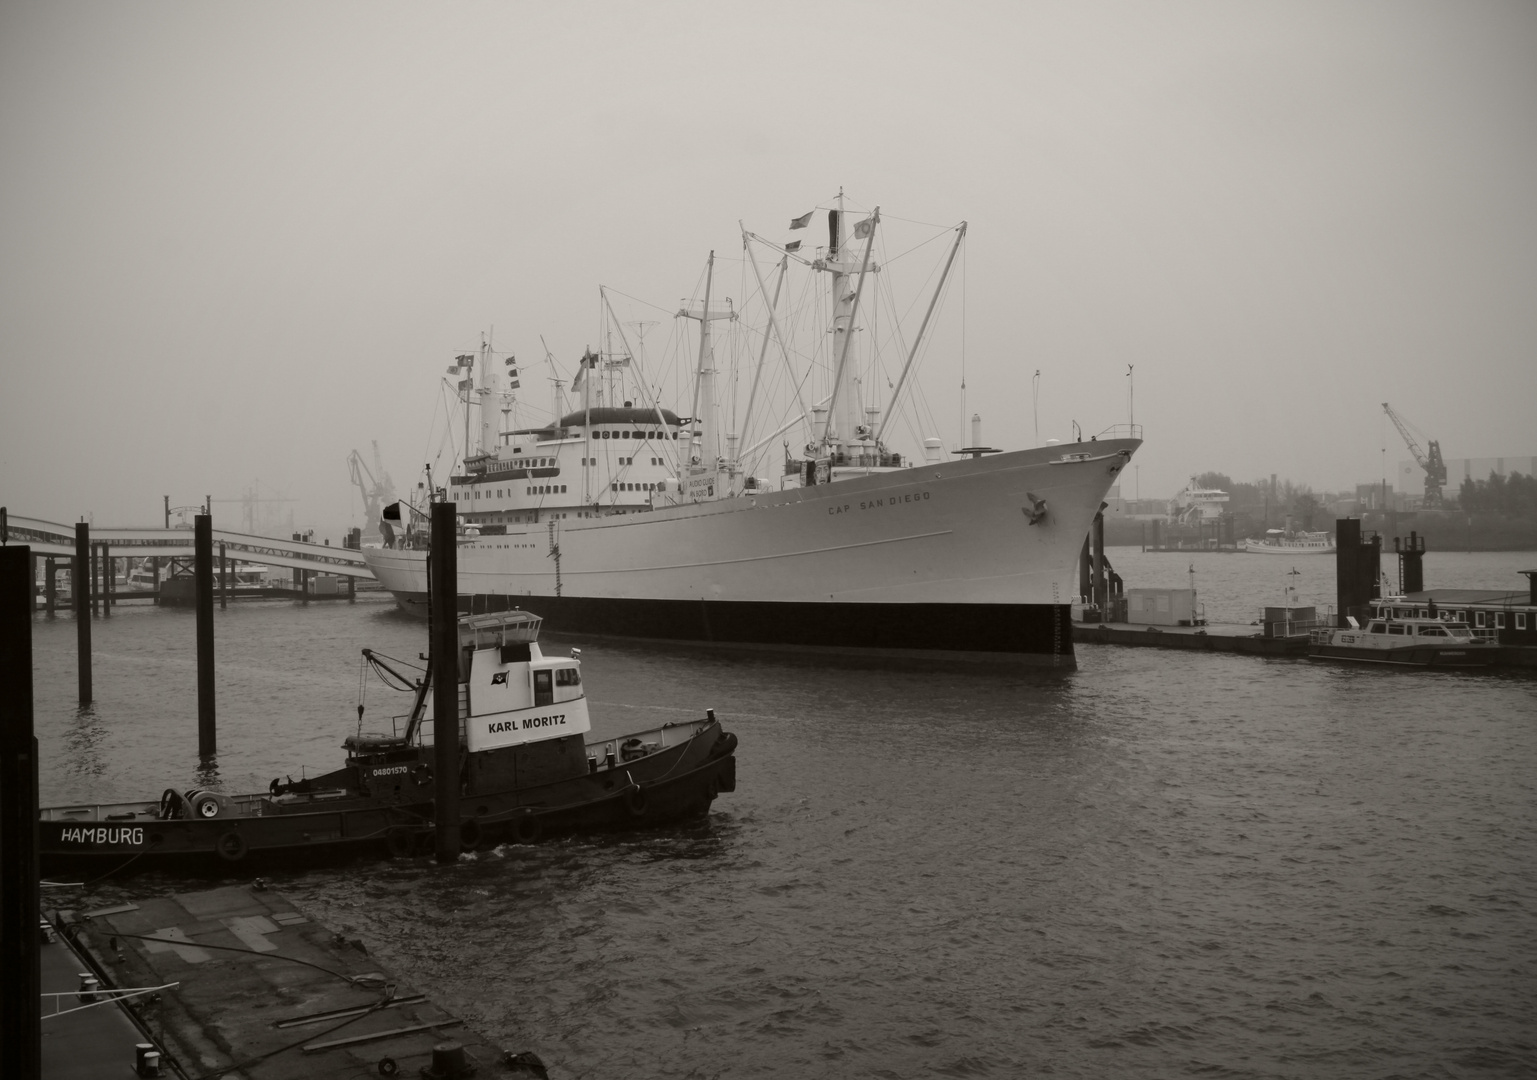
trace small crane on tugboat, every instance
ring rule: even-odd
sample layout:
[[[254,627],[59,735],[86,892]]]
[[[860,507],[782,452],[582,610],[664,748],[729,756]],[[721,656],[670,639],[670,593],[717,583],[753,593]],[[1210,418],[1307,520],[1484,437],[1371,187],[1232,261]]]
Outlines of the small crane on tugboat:
[[[1444,507],[1443,488],[1447,478],[1447,472],[1438,441],[1426,437],[1429,452],[1422,450],[1415,436],[1415,429],[1385,401],[1382,407],[1405,441],[1413,457],[1426,474],[1423,504],[1423,508],[1429,510],[1439,510]]]

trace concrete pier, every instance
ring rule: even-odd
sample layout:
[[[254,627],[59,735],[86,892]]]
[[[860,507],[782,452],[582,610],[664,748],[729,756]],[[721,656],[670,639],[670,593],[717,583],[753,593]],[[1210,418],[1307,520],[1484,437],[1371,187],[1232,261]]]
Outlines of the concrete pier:
[[[254,1077],[377,1079],[380,1075],[420,1076],[434,1065],[434,1050],[455,1043],[476,1076],[509,1075],[502,1065],[507,1056],[367,954],[367,948],[310,919],[280,893],[244,884],[113,905],[94,911],[60,913],[60,922],[98,965],[106,985],[132,987],[179,984],[138,1009],[152,1031],[162,1034],[161,1047],[191,1077],[237,1068],[231,1075]]]

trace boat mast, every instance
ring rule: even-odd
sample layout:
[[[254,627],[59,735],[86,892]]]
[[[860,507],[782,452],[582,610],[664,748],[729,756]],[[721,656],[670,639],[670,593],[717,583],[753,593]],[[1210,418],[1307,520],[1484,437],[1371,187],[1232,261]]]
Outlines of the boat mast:
[[[869,261],[876,226],[879,221],[879,208],[855,230],[867,240],[859,263],[844,259],[843,194],[840,189],[838,209],[829,212],[829,248],[827,257],[813,263],[813,268],[832,272],[833,334],[838,355],[829,407],[829,426],[822,436],[823,448],[851,440],[856,434],[859,424],[859,406],[853,386],[858,360],[853,345],[856,318],[867,272],[877,269]],[[859,272],[855,288],[850,292],[847,279],[857,266]],[[852,352],[856,361],[851,365],[848,360]]]
[[[701,326],[700,350],[690,425],[690,441],[695,422],[699,432],[699,452],[687,454],[688,472],[686,496],[696,501],[719,496],[718,475],[721,457],[718,441],[718,412],[716,400],[714,359],[709,324],[712,320],[735,318],[732,310],[716,312],[710,310],[714,254],[713,249],[708,257],[704,304],[700,310],[682,309],[677,313],[680,317],[697,319]]]

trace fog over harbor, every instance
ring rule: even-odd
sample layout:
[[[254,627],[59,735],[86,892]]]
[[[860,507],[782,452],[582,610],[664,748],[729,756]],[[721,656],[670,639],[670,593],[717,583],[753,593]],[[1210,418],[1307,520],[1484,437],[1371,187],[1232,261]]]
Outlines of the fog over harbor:
[[[1408,456],[1379,405],[1389,400],[1458,459],[1536,454],[1530,414],[1537,388],[1537,8],[1524,4],[974,4],[966,6],[617,4],[9,4],[0,9],[0,500],[17,514],[106,525],[158,523],[161,504],[239,498],[259,484],[302,529],[364,525],[346,458],[374,441],[399,486],[441,450],[443,367],[494,327],[496,347],[518,354],[531,404],[549,401],[544,341],[569,378],[584,347],[600,347],[599,284],[654,305],[649,341],[680,333],[669,314],[698,287],[706,254],[740,261],[738,224],[781,241],[790,219],[847,193],[852,208],[944,226],[969,221],[966,248],[920,378],[946,447],[964,444],[963,417],[980,411],[988,444],[1017,449],[1035,441],[1031,377],[1039,369],[1040,439],[1126,422],[1133,364],[1135,419],[1147,432],[1132,481],[1140,495],[1165,497],[1207,469],[1244,481],[1273,473],[1322,490],[1347,490]],[[721,291],[741,299],[739,264]],[[233,528],[237,505],[215,510]]]

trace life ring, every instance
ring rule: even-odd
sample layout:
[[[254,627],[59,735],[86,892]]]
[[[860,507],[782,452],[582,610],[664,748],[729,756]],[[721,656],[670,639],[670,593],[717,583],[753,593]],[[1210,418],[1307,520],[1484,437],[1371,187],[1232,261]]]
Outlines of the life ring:
[[[646,791],[641,786],[637,785],[625,790],[623,797],[623,802],[625,809],[630,816],[638,818],[644,815],[646,811],[648,800]]]
[[[247,843],[239,833],[234,831],[230,831],[221,835],[216,842],[216,850],[218,855],[226,861],[233,863],[241,861],[246,855],[248,851]]]
[[[425,787],[431,784],[433,775],[431,767],[424,762],[414,767],[410,775],[413,781],[419,786]]]
[[[159,817],[163,820],[169,820],[179,816],[183,801],[181,794],[175,788],[167,788],[162,794],[159,805]]]
[[[415,839],[410,829],[400,826],[391,828],[387,833],[386,838],[389,855],[393,858],[403,858],[411,855],[415,844]]]
[[[508,831],[513,842],[520,844],[535,844],[541,839],[543,831],[542,821],[537,815],[530,813],[514,819],[508,824]]]
[[[472,817],[461,821],[459,827],[460,847],[464,850],[472,850],[479,846],[482,839],[482,830],[478,819]]]

